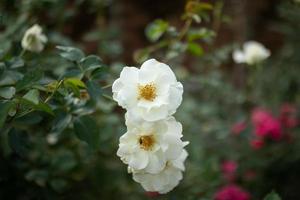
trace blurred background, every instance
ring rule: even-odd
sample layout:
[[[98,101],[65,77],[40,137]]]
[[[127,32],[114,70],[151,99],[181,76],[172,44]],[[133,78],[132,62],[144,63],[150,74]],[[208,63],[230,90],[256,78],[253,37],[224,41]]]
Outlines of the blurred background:
[[[0,69],[0,100],[8,99],[1,95],[1,87],[6,87],[7,74],[17,76],[39,68],[44,74],[37,84],[42,85],[74,74],[74,66],[69,62],[60,58],[56,48],[57,45],[72,46],[81,49],[86,55],[93,54],[100,57],[105,69],[95,81],[102,86],[101,97],[93,97],[96,92],[88,90],[91,100],[80,95],[75,103],[73,96],[57,97],[49,103],[55,112],[55,116],[50,116],[37,110],[18,117],[8,116],[0,132],[0,199],[16,199],[20,200],[43,199],[158,199],[237,200],[262,199],[273,190],[284,200],[293,200],[300,199],[300,142],[299,138],[300,36],[300,4],[298,0],[222,0],[218,1],[150,0],[0,0],[0,62],[6,65]],[[110,85],[118,76],[124,66],[139,66],[145,60],[152,57],[169,64],[184,86],[184,100],[174,117],[183,124],[184,140],[191,141],[187,148],[189,154],[183,179],[177,188],[165,195],[145,192],[141,186],[133,181],[125,166],[116,155],[119,137],[126,131],[123,116],[125,111],[109,98],[111,91]],[[25,31],[34,24],[41,25],[48,41],[44,51],[38,54],[26,52],[23,58],[26,68],[17,66],[15,56],[19,55],[22,50],[20,43]],[[232,52],[242,47],[243,43],[250,40],[258,41],[271,51],[271,56],[257,65],[237,64],[232,60]],[[82,141],[76,130],[76,118],[89,115],[93,124],[93,149],[89,148],[91,141]],[[259,134],[257,120],[263,125],[263,134]]]

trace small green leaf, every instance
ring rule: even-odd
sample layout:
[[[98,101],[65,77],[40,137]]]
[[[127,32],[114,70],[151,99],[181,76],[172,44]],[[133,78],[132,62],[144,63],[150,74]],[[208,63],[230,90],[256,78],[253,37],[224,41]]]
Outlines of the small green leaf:
[[[9,85],[16,84],[16,82],[20,81],[24,76],[24,75],[16,71],[6,70],[4,70],[0,78],[0,86],[5,86]]]
[[[16,90],[17,92],[30,87],[36,83],[42,78],[43,74],[41,71],[37,70],[29,72],[23,77],[23,78],[16,83]]]
[[[169,23],[165,21],[160,19],[158,19],[156,20],[147,26],[145,32],[148,39],[153,42],[157,41],[167,30],[169,26],[168,24]]]
[[[73,62],[76,61],[74,62],[79,62],[84,56],[84,54],[80,49],[72,47],[62,46],[57,46],[56,48],[62,51],[60,54],[60,56],[68,60]]]
[[[204,52],[202,47],[198,44],[193,42],[189,42],[191,43],[188,43],[187,50],[194,55],[198,56],[202,56]]]
[[[56,113],[57,116],[55,117],[52,128],[52,132],[56,133],[60,133],[61,132],[67,127],[68,127],[72,119],[72,115],[70,114],[68,114],[64,112],[60,112]]]
[[[107,71],[107,67],[103,66],[103,67],[93,70],[91,74],[90,79],[95,80],[102,80],[108,75]]]
[[[215,32],[206,28],[199,28],[201,29],[191,30],[188,32],[188,41],[190,41],[190,42],[195,40],[202,39],[206,41],[211,39],[216,36]]]
[[[24,66],[24,62],[22,58],[18,57],[14,57],[10,60],[9,60],[8,64],[11,69],[23,67]]]
[[[281,200],[280,196],[274,191],[273,191],[267,195],[264,199],[265,200]]]
[[[39,91],[37,89],[33,89],[29,91],[23,96],[23,98],[36,105],[39,104]]]
[[[45,112],[49,113],[47,114],[55,115],[51,107],[47,104],[43,102],[41,102],[34,106],[34,109]]]
[[[86,86],[80,79],[74,78],[67,78],[69,79],[65,79],[64,84],[65,87],[72,90],[72,91],[78,98],[80,95],[80,89],[86,88]]]
[[[102,94],[102,90],[98,83],[97,82],[89,80],[87,83],[87,88],[88,92],[94,101],[100,100],[98,99],[100,98]]]
[[[66,84],[71,84],[77,87],[82,88],[86,88],[86,86],[80,79],[76,78],[68,78],[63,82]]]
[[[83,116],[75,119],[74,124],[74,129],[75,133],[79,139],[84,141],[87,142],[92,149],[96,149],[98,148],[99,140],[99,128],[98,128],[96,123],[91,117],[87,116]]]
[[[1,129],[7,117],[9,111],[14,104],[12,101],[0,101],[0,127]]]
[[[14,87],[2,87],[4,88],[0,88],[0,97],[2,97],[6,99],[10,99],[14,96],[16,91]]]
[[[99,68],[101,68],[103,64],[101,59],[98,56],[94,55],[90,55],[80,60],[80,64],[85,71],[89,70],[93,70]]]

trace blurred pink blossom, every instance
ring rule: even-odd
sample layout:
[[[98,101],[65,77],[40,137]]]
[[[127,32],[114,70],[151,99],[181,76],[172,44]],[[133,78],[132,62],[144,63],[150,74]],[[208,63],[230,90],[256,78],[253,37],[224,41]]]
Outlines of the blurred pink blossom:
[[[279,120],[272,116],[272,114],[265,110],[261,108],[256,108],[252,113],[252,117],[251,115],[253,126],[254,124],[255,132],[256,136],[261,137],[268,137],[274,140],[280,140],[282,136],[282,130],[281,125]]]
[[[255,138],[251,140],[250,143],[250,144],[252,148],[257,150],[262,148],[264,145],[264,140],[261,138]]]
[[[231,160],[227,160],[223,162],[222,162],[221,166],[221,170],[224,178],[228,181],[230,181],[230,182],[235,180],[235,174],[238,167],[238,165],[236,161]]]
[[[241,188],[241,187],[234,185],[228,185],[223,187],[218,191],[217,192],[214,197],[214,200],[249,200],[250,198],[250,194],[246,191]]]
[[[246,124],[243,120],[242,122],[238,122],[234,124],[231,128],[231,132],[235,135],[239,135],[240,133],[246,129]]]

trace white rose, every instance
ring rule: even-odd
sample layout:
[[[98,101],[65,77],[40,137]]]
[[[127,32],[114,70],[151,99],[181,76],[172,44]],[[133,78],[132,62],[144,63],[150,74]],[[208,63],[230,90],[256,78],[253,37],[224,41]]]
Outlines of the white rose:
[[[142,64],[141,68],[139,69],[135,67],[124,67],[118,79],[112,85],[113,96],[114,100],[118,102],[119,105],[137,115],[147,121],[153,121],[163,119],[175,113],[182,100],[183,87],[181,83],[177,81],[173,72],[169,66],[154,59],[150,59]]]
[[[140,183],[145,190],[151,192],[157,192],[163,194],[168,192],[178,185],[183,176],[181,172],[185,170],[184,163],[185,159],[187,158],[188,154],[186,150],[183,150],[179,157],[176,160],[168,161],[166,165],[162,171],[160,173],[156,174],[152,174],[133,170],[128,170],[133,173],[133,178],[136,182]]]
[[[22,40],[21,44],[23,48],[23,49],[34,52],[40,52],[44,49],[44,45],[47,41],[47,37],[43,34],[42,33],[42,28],[38,25],[36,24],[34,25],[26,31]]]
[[[135,170],[142,170],[146,172],[153,173],[158,173],[165,167],[167,160],[175,160],[182,152],[184,147],[188,142],[181,142],[182,132],[182,125],[176,121],[174,117],[170,117],[166,119],[153,122],[149,122],[142,120],[135,121],[128,112],[125,117],[126,117],[127,131],[120,139],[119,150],[118,148],[117,154],[121,159],[124,163],[129,165],[129,167]]]
[[[253,65],[258,63],[264,60],[270,56],[270,51],[261,44],[255,41],[249,41],[243,44],[243,50],[235,50],[233,53],[233,58],[236,63],[246,63],[250,65]]]

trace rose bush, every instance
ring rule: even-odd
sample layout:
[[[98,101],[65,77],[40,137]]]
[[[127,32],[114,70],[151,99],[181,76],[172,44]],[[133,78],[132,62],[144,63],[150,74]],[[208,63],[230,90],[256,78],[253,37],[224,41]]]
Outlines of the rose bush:
[[[157,12],[160,19],[152,21],[144,16],[137,18],[135,14],[152,12],[155,1],[147,4],[147,12],[134,12],[133,9],[141,9],[143,2],[107,1],[90,0],[86,1],[33,0],[19,1],[4,0],[0,4],[0,199],[152,199],[221,199],[243,199],[290,200],[299,199],[299,167],[300,163],[299,126],[299,62],[300,6],[294,1],[286,1],[271,5],[266,27],[275,28],[274,32],[262,32],[260,36],[251,22],[255,19],[247,15],[247,33],[237,38],[226,30],[239,23],[228,8],[228,1],[203,1],[191,0],[179,5],[178,13],[168,19],[166,9],[174,9],[166,3],[161,3]],[[139,41],[138,34],[129,31],[143,29],[146,34],[141,36],[143,44],[135,46]],[[141,25],[144,19],[148,25],[134,27],[135,23]],[[232,36],[233,41],[222,41],[228,36]],[[121,15],[122,8],[130,12]]]

